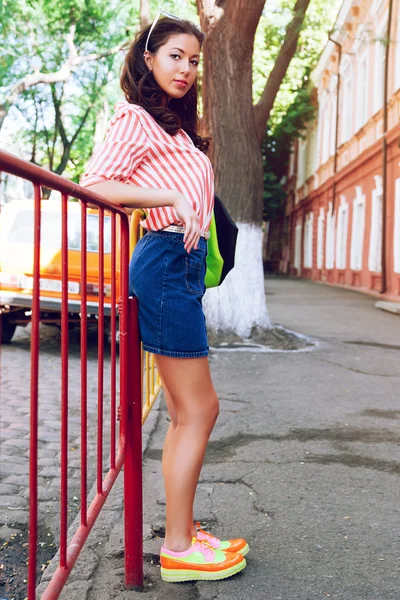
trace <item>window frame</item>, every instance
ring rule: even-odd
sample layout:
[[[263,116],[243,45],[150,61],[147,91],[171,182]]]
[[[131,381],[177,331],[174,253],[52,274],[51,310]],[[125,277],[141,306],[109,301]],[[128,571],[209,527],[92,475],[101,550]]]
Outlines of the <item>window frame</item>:
[[[340,143],[343,144],[347,142],[352,136],[353,93],[353,72],[352,65],[347,61],[343,69],[342,76],[342,91],[341,110],[340,114],[341,118],[340,129]]]
[[[375,182],[375,189],[372,190],[371,203],[371,225],[369,247],[368,268],[370,272],[379,273],[382,271],[382,220],[383,198],[382,177],[381,175],[374,176]]]
[[[356,196],[353,200],[352,228],[351,249],[350,266],[353,271],[362,271],[365,230],[366,195],[362,193],[362,189],[360,186],[356,186]],[[360,222],[358,222],[356,218],[358,211],[361,207]],[[357,234],[359,231],[359,236],[357,239]]]
[[[336,215],[334,212],[332,215],[332,202],[330,202],[328,206],[326,234],[325,262],[326,269],[329,270],[333,269],[335,264],[335,221]]]
[[[356,93],[358,110],[356,112],[356,129],[357,131],[363,127],[367,123],[369,111],[368,108],[369,89],[368,91],[369,74],[368,45],[364,43],[360,48],[360,53],[357,59],[357,89]],[[361,72],[361,67],[364,63],[365,67],[365,73]]]
[[[296,224],[295,231],[294,257],[293,265],[299,272],[301,268],[301,246],[302,226],[301,219],[299,219]]]
[[[386,37],[387,25],[387,20],[385,20],[383,24],[381,23],[377,29],[376,36],[374,58],[374,81],[377,83],[374,86],[374,114],[382,109],[384,101],[383,94],[383,90],[384,76],[386,57],[385,45],[381,40]]]
[[[322,270],[324,262],[323,246],[324,236],[325,214],[325,210],[322,206],[318,215],[317,228],[317,268]]]
[[[303,264],[305,268],[312,268],[313,264],[313,225],[314,215],[312,211],[307,213],[305,217],[304,228],[304,248],[303,246],[304,257]]]
[[[340,270],[346,269],[347,263],[347,247],[348,225],[349,208],[345,196],[341,196],[341,201],[338,210],[337,226],[336,245],[336,268]]]
[[[394,227],[394,241],[393,245],[394,259],[394,272],[400,275],[400,177],[395,180],[395,204]]]

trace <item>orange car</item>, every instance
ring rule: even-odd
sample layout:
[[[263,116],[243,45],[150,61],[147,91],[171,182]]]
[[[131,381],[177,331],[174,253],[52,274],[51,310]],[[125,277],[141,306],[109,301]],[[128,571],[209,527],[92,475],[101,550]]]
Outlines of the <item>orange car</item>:
[[[1,343],[10,343],[17,325],[27,325],[30,321],[32,301],[33,277],[34,205],[33,200],[15,200],[6,204],[2,209],[0,215],[0,301],[1,323]],[[41,206],[40,298],[40,321],[56,325],[61,321],[61,202],[56,200],[43,200]],[[68,302],[69,322],[78,324],[80,320],[81,284],[80,280],[81,268],[81,211],[80,202],[68,201]],[[87,209],[87,305],[88,319],[97,321],[99,293],[98,266],[99,236],[98,210],[94,209]],[[104,213],[104,280],[105,332],[109,337],[111,290],[111,213]],[[117,287],[116,297],[118,300],[119,280],[119,251],[119,229],[117,216]]]

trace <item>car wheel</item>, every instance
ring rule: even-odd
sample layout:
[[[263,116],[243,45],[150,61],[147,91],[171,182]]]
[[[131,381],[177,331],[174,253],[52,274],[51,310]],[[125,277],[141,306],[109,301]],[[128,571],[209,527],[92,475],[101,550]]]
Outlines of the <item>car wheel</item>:
[[[16,324],[10,323],[7,315],[3,313],[0,316],[0,336],[1,344],[6,344],[10,343],[16,329]]]

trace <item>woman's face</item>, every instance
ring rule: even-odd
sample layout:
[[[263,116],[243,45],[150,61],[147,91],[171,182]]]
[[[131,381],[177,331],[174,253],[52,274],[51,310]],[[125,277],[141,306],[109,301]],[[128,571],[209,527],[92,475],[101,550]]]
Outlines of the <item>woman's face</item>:
[[[187,34],[179,34],[170,37],[166,43],[158,49],[156,53],[152,54],[148,51],[144,54],[146,63],[148,67],[152,72],[158,84],[166,93],[170,99],[174,98],[177,99],[182,98],[189,90],[195,82],[197,75],[198,65],[200,57],[200,46],[199,42],[195,36]]]

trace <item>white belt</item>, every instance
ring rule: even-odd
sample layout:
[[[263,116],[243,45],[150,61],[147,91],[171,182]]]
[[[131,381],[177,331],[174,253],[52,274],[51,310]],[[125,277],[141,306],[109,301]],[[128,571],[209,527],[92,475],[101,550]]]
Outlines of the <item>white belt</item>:
[[[184,233],[186,229],[182,226],[176,225],[171,225],[161,230],[164,231],[170,231],[178,233]],[[209,239],[210,235],[210,231],[200,231],[200,236],[206,238],[204,239]]]

